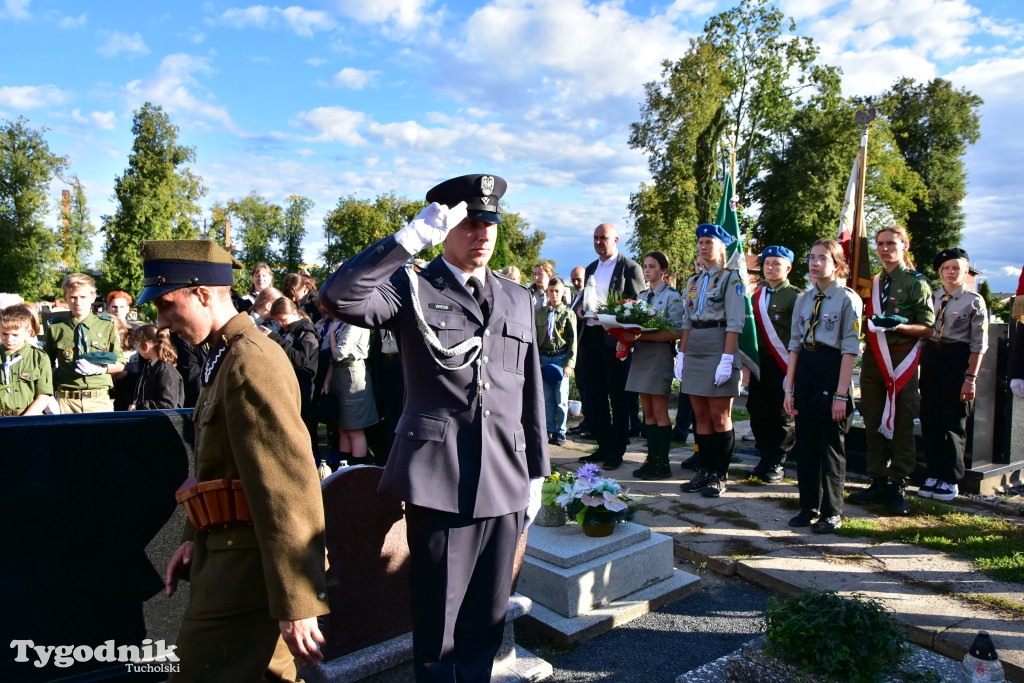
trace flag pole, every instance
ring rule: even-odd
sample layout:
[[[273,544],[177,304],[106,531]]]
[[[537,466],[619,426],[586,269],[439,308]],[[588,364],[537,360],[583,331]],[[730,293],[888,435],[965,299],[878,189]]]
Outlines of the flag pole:
[[[859,151],[859,176],[857,180],[857,196],[851,242],[850,286],[863,298],[870,294],[870,256],[864,216],[864,200],[865,192],[869,127],[876,117],[876,110],[870,107],[867,111],[862,110],[856,111],[855,120],[861,127],[861,137]]]

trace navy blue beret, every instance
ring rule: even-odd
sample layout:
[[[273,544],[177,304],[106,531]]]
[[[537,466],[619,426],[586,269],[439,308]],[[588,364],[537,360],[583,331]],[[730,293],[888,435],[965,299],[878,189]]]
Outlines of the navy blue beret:
[[[967,252],[961,248],[957,247],[955,248],[946,249],[938,253],[933,260],[933,266],[937,271],[948,260],[958,259],[969,260]]]

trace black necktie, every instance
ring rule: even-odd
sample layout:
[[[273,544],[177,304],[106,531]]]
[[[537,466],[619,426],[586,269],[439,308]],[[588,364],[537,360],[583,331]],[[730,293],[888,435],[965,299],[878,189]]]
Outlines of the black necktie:
[[[815,344],[815,331],[817,324],[818,326],[821,303],[825,296],[824,294],[819,292],[815,294],[815,302],[811,322],[809,327],[810,337],[810,343]]]
[[[486,319],[488,315],[488,305],[484,295],[482,283],[475,277],[471,277],[468,279],[467,284],[471,290],[475,299],[476,300],[483,315],[484,319]]]
[[[946,294],[942,296],[940,308],[937,315],[940,321],[940,326],[938,331],[938,335],[941,339],[944,326],[944,313],[948,302],[953,296]]]
[[[647,304],[652,304],[654,298],[654,294],[653,290],[652,290],[648,292],[647,297]]]
[[[771,296],[776,290],[770,287],[766,287],[765,298],[764,296],[765,304],[766,309],[770,303]]]
[[[881,298],[880,304],[881,310],[877,314],[881,316],[887,316],[887,304],[889,299],[890,285],[890,279],[886,274],[884,283],[881,291],[880,300]]]

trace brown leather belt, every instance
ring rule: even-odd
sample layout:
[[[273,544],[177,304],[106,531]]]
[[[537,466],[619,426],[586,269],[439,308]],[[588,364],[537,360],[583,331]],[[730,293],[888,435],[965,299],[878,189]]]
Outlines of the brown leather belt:
[[[802,349],[808,351],[812,352],[827,351],[839,351],[834,347],[817,342],[813,343],[808,343],[804,342],[806,343],[802,343]]]
[[[177,501],[183,505],[190,522],[195,529],[205,531],[222,528],[234,523],[252,524],[252,518],[241,480],[236,479],[230,480],[224,479],[199,482],[193,477],[189,477],[178,490],[175,495]]]
[[[99,390],[70,390],[58,389],[56,392],[58,398],[74,399],[95,398],[109,398],[110,394],[109,389]]]
[[[704,321],[696,320],[691,322],[691,327],[695,329],[704,329],[725,327],[728,325],[727,321]]]
[[[21,414],[13,410],[5,409],[0,409],[0,417],[7,417],[18,416]]]

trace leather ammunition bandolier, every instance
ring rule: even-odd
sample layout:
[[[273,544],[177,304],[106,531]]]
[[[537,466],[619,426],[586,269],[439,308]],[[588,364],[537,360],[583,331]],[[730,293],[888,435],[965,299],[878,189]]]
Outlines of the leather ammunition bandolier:
[[[252,524],[252,518],[241,480],[237,479],[222,479],[199,482],[193,477],[189,477],[178,490],[175,495],[177,502],[183,505],[190,522],[195,529],[202,531],[220,529],[233,524]]]

